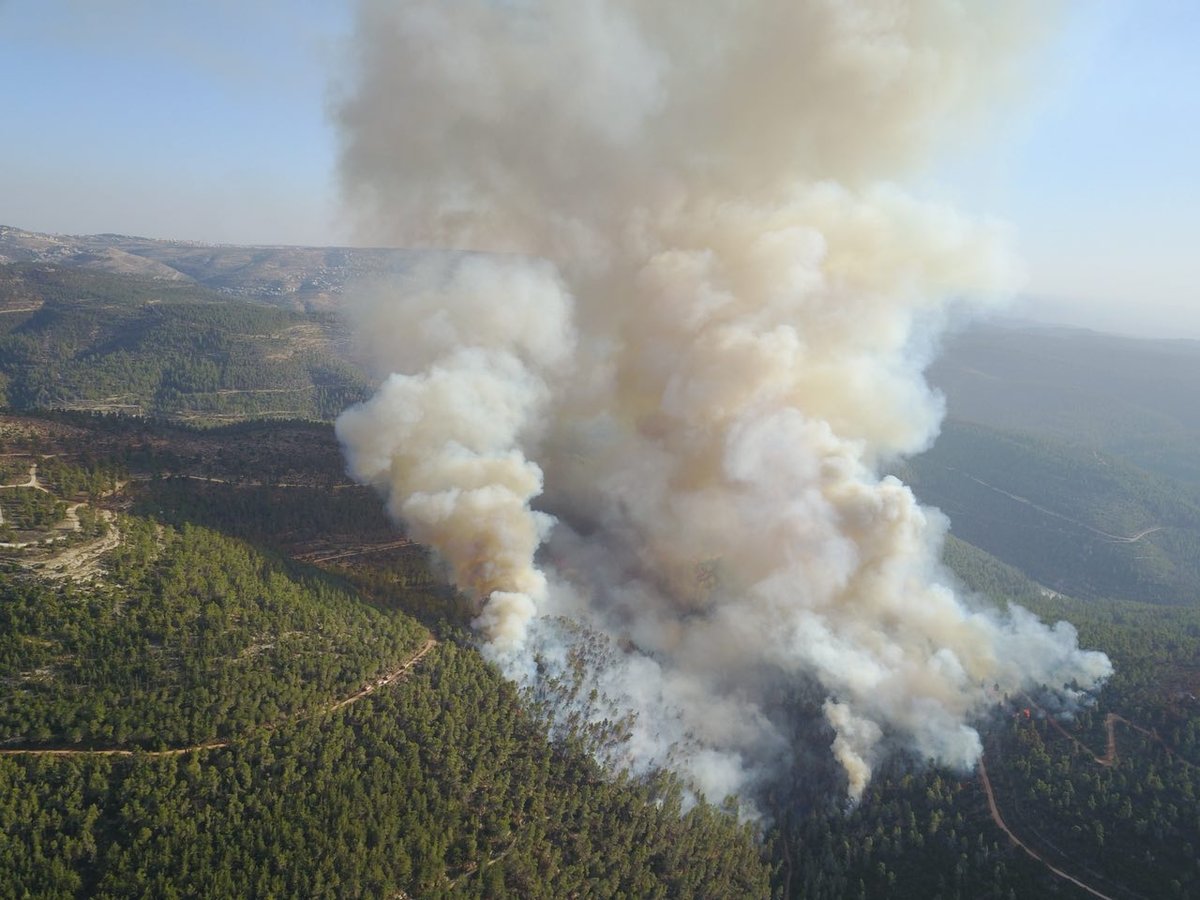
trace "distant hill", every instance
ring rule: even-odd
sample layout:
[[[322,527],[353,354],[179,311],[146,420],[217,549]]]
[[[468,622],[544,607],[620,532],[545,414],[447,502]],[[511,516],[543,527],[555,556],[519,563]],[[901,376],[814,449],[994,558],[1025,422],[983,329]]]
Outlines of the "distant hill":
[[[0,265],[0,400],[13,409],[62,408],[160,415],[200,422],[217,422],[251,417],[330,418],[368,393],[364,379],[335,353],[333,317],[308,315],[224,296],[184,279],[160,279],[42,263]]]
[[[168,241],[111,234],[81,236],[51,235],[0,225],[0,263],[51,264],[119,275],[140,276],[163,280],[191,282],[228,296],[263,302],[294,310],[328,312],[335,309],[347,285],[358,279],[376,276],[404,268],[422,252],[393,249],[215,245],[191,242]]]
[[[991,553],[1056,591],[1092,600],[1118,597],[1153,603],[1195,604],[1200,597],[1200,448],[1200,341],[1126,338],[1078,329],[1039,326],[981,325],[952,338],[929,372],[930,381],[946,395],[949,419],[934,447],[897,471],[925,501],[948,513],[955,535]]]
[[[930,380],[946,394],[950,418],[1000,428],[1033,432],[1123,457],[1145,468],[1200,484],[1200,401],[1200,341],[1125,338],[1078,329],[990,325],[972,329],[951,339],[929,371]]]
[[[952,421],[946,424],[934,448],[910,461],[896,472],[913,487],[920,499],[948,513],[954,534],[1018,568],[1048,588],[1080,598],[1121,598],[1164,604],[1195,604],[1200,595],[1200,489],[1147,471],[1112,456],[1053,439]]]

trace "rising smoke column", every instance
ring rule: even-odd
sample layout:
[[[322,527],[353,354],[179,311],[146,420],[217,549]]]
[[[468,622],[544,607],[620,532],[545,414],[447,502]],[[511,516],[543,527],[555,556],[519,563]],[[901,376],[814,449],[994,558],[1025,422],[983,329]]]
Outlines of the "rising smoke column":
[[[815,678],[852,797],[860,795],[879,756],[892,744],[949,765],[971,767],[981,752],[971,721],[988,704],[988,687],[1016,690],[1029,683],[1094,685],[1111,671],[1104,656],[1079,650],[1069,624],[1047,628],[1026,613],[983,610],[957,595],[938,561],[947,523],[880,467],[931,443],[943,411],[921,374],[952,304],[1001,296],[1018,284],[999,227],[911,197],[896,185],[960,122],[1005,90],[1045,3],[953,3],[946,0],[771,0],[698,4],[681,0],[457,0],[361,3],[354,78],[338,109],[345,191],[373,241],[501,254],[444,258],[361,305],[361,325],[387,378],[377,396],[338,421],[353,475],[383,491],[392,513],[449,559],[459,584],[479,598],[485,648],[517,679],[564,658],[563,615],[612,637],[622,654],[594,672],[595,685],[640,713],[626,763],[672,762],[712,797],[749,789],[789,752],[770,696],[780,684]]]
[[[559,367],[574,343],[569,322],[570,300],[552,268],[543,262],[465,256],[433,259],[418,264],[392,287],[397,295],[365,291],[355,312],[363,320],[360,330],[386,380],[372,399],[345,412],[337,422],[337,434],[347,450],[350,474],[363,483],[374,485],[387,497],[389,514],[406,523],[414,538],[439,550],[452,567],[455,582],[485,602],[479,624],[497,649],[516,648],[546,591],[546,578],[533,564],[533,555],[550,526],[550,517],[530,509],[530,501],[542,491],[543,472],[521,449],[535,428],[550,395],[544,376]]]

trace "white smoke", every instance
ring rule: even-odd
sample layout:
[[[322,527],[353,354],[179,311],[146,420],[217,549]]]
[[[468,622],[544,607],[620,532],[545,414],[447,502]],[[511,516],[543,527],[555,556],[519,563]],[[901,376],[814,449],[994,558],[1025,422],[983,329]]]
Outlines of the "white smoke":
[[[823,709],[853,797],[861,793],[880,754],[893,742],[941,763],[970,767],[981,753],[972,721],[986,706],[991,684],[1013,691],[1029,683],[1096,685],[1111,669],[1103,655],[1080,651],[1069,625],[1048,629],[1026,614],[982,611],[956,595],[938,562],[946,523],[879,467],[932,442],[943,410],[921,376],[937,328],[954,304],[1000,296],[1018,284],[1000,226],[915,200],[896,185],[951,129],[1012,82],[1013,65],[1044,3],[957,4],[938,0],[755,0],[738,4],[629,0],[458,0],[362,2],[353,87],[340,105],[345,186],[375,240],[507,255],[444,257],[362,306],[360,327],[387,379],[377,396],[338,421],[354,475],[385,493],[392,513],[451,562],[458,583],[481,601],[480,628],[490,651],[512,676],[529,681],[567,661],[561,615],[612,637],[616,657],[592,662],[592,684],[638,713],[624,763],[676,765],[711,797],[749,789],[789,752],[775,697],[780,684],[815,678],[828,696]]]
[[[456,583],[488,601],[479,622],[489,640],[499,648],[518,648],[538,602],[545,599],[546,579],[532,564],[533,555],[546,534],[552,519],[531,509],[529,502],[543,490],[543,472],[522,450],[544,413],[550,392],[543,375],[563,363],[574,342],[569,324],[569,300],[550,266],[535,262],[469,256],[422,263],[407,275],[396,297],[373,295],[358,310],[376,363],[390,372],[375,397],[345,412],[337,422],[337,435],[347,449],[352,477],[377,487],[388,499],[388,512],[408,525],[412,537],[438,549],[451,565]]]

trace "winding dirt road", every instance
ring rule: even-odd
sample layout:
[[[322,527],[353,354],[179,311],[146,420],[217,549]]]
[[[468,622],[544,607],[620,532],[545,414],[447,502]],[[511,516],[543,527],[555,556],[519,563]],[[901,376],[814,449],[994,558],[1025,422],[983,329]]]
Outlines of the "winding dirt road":
[[[991,816],[996,825],[1005,833],[1012,842],[1034,860],[1040,863],[1057,876],[1073,884],[1092,895],[1107,900],[1116,899],[1099,891],[1053,865],[1022,841],[1012,832],[1003,819],[997,805],[993,788],[987,770],[985,758],[981,757],[979,766],[981,779],[986,795]]]
[[[1114,712],[1110,712],[1105,716],[1106,748],[1104,756],[1098,756],[1075,736],[1066,730],[1061,723],[1039,706],[1030,697],[1024,697],[1031,707],[1039,710],[1044,716],[1046,722],[1099,765],[1106,767],[1114,765],[1118,758],[1117,752],[1115,727],[1118,722],[1160,744],[1170,757],[1186,766],[1195,768],[1195,764],[1179,756],[1155,731],[1136,724]],[[985,758],[980,759],[980,778],[986,794],[990,813],[994,822],[1009,838],[1016,845],[1032,858],[1046,866],[1050,871],[1095,896],[1110,900],[1114,899],[1054,866],[1016,836],[1002,818],[996,802],[994,790],[987,771]]]
[[[435,638],[430,636],[420,650],[401,666],[390,673],[365,686],[358,692],[326,707],[325,712],[334,711],[356,702],[369,695],[380,688],[387,686],[406,675],[429,653],[434,649],[438,642]]]
[[[1045,507],[1027,498],[1005,490],[951,466],[945,466],[946,469],[960,475],[977,484],[1016,502],[1026,505],[1046,515],[1068,522],[1103,538],[1112,543],[1136,543],[1147,536],[1164,529],[1161,525],[1147,528],[1131,536],[1116,535],[1102,530],[1064,514]]]
[[[0,489],[30,488],[47,493],[50,491],[39,481],[37,474],[37,464],[35,463],[30,465],[27,481],[17,484],[0,485]]]
[[[1135,543],[1141,540],[1147,536],[1156,532],[1163,530],[1164,526],[1154,526],[1143,530],[1132,536],[1124,538],[1115,538],[1112,542],[1123,543]]]
[[[1060,722],[1026,695],[1025,700],[1031,708],[1038,709],[1043,715],[1047,723],[1078,748],[1093,759],[1100,766],[1111,767],[1118,758],[1116,744],[1115,725],[1119,723],[1134,731],[1138,732],[1158,743],[1171,758],[1190,768],[1195,768],[1195,764],[1179,756],[1165,740],[1155,731],[1136,724],[1114,712],[1110,712],[1105,716],[1106,739],[1106,750],[1104,756],[1098,756],[1076,737],[1066,730]]]
[[[295,554],[293,558],[314,564],[322,563],[379,552],[413,546],[416,542],[411,539],[405,538],[384,543],[364,546],[350,550],[334,551],[318,551]]]
[[[0,748],[0,756],[89,757],[127,757],[140,756],[150,758],[164,758],[224,748],[230,746],[234,739],[208,741],[188,746],[155,751],[135,750],[116,748],[103,749],[53,748]],[[431,636],[418,651],[400,666],[349,696],[321,708],[320,712],[332,712],[359,701],[379,689],[392,684],[412,671],[437,645],[438,641]],[[271,730],[281,723],[262,726],[262,730]],[[292,718],[308,717],[314,713],[302,713]]]

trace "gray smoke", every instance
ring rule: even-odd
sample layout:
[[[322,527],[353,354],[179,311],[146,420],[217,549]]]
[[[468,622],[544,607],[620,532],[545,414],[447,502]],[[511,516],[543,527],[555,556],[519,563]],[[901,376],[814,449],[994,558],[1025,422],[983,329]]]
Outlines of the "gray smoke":
[[[933,441],[943,408],[921,377],[938,329],[955,303],[1001,297],[1019,283],[999,226],[914,199],[896,185],[951,129],[1006,89],[1043,4],[887,0],[713,3],[672,0],[458,0],[361,3],[354,77],[339,107],[345,189],[374,241],[494,254],[442,254],[359,303],[358,324],[385,379],[376,397],[344,414],[337,426],[355,477],[378,488],[414,536],[438,549],[482,609],[477,624],[490,656],[522,682],[568,665],[569,619],[612,638],[614,652],[590,665],[593,685],[639,715],[623,763],[674,765],[711,797],[750,790],[788,752],[770,691],[789,680],[817,679],[851,796],[860,796],[876,760],[890,742],[945,764],[970,768],[982,752],[974,722],[995,683],[1012,692],[1032,683],[1095,685],[1111,671],[1104,655],[1080,650],[1069,624],[1048,628],[1020,609],[1003,615],[959,597],[938,561],[946,523],[880,467]]]

